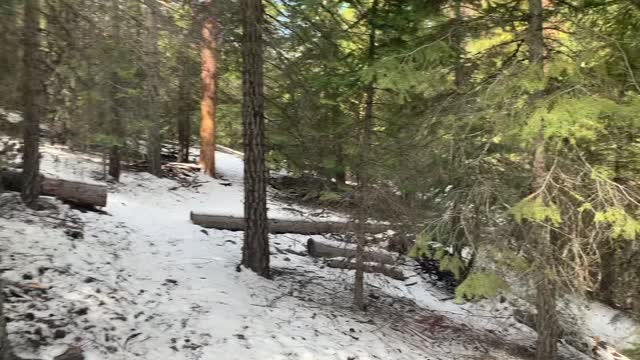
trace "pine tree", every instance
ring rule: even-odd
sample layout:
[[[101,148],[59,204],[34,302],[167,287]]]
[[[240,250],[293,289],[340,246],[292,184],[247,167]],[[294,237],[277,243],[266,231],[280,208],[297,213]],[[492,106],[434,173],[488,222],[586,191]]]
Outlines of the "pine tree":
[[[4,315],[4,291],[0,291],[0,360],[17,360],[13,354],[11,345],[8,339],[8,334],[6,326],[6,318]],[[0,281],[0,289],[4,289],[4,281]]]
[[[159,177],[162,171],[161,156],[161,149],[160,118],[158,109],[160,96],[159,91],[160,86],[159,81],[159,74],[160,69],[159,64],[160,54],[158,50],[158,36],[159,28],[158,24],[160,15],[158,6],[155,0],[146,0],[145,2],[149,10],[147,36],[148,55],[148,63],[147,76],[148,80],[147,90],[149,97],[148,107],[149,127],[147,138],[147,155],[149,166],[149,173]]]
[[[367,221],[369,216],[368,202],[370,201],[369,176],[371,136],[374,116],[374,103],[376,79],[374,75],[367,83],[364,91],[365,97],[364,102],[363,125],[360,148],[360,162],[358,170],[358,205],[357,232],[356,265],[354,295],[354,305],[362,311],[364,308],[364,254],[366,246],[366,237],[364,231],[364,225]],[[370,67],[374,64],[376,55],[376,26],[378,6],[378,0],[374,0],[368,14],[368,25],[369,33],[367,59]]]
[[[201,7],[199,16],[202,18],[202,28],[201,59],[202,63],[201,70],[202,91],[201,106],[200,141],[200,163],[204,173],[210,176],[215,176],[215,153],[216,149],[215,136],[218,83],[218,43],[219,31],[217,21],[213,12],[212,1],[208,0]]]
[[[264,277],[270,277],[268,226],[266,200],[266,190],[268,175],[265,160],[265,136],[263,74],[263,41],[262,37],[264,18],[262,0],[242,0],[243,24],[243,103],[244,173],[245,198],[244,209],[246,225],[245,229],[242,262],[244,266]]]
[[[111,141],[109,157],[109,174],[114,180],[119,181],[121,173],[122,150],[125,133],[125,126],[122,117],[122,113],[120,95],[121,83],[117,68],[118,60],[114,57],[109,74],[110,83],[107,90],[109,102],[109,106],[108,110],[109,115],[110,139]],[[111,0],[111,11],[110,15],[111,27],[111,40],[114,47],[121,41],[121,29],[120,0]]]
[[[40,52],[39,28],[40,20],[40,0],[26,0],[24,14],[24,27],[23,84],[23,111],[24,117],[23,138],[24,142],[23,157],[23,171],[22,200],[30,207],[36,207],[40,191],[40,177],[39,173],[40,155],[39,149],[40,123],[42,117],[44,94],[42,74],[40,70],[42,64],[39,56]]]

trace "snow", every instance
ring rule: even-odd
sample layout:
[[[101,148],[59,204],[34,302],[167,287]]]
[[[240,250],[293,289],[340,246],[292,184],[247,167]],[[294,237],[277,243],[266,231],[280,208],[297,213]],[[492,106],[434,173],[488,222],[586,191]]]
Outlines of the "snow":
[[[124,172],[120,184],[109,184],[109,198],[106,213],[80,212],[51,199],[45,210],[34,211],[23,208],[14,194],[0,195],[0,243],[3,274],[9,285],[7,312],[11,339],[21,357],[51,360],[71,346],[81,346],[88,360],[159,359],[363,360],[378,359],[521,359],[520,354],[535,342],[534,331],[514,321],[508,306],[498,302],[458,305],[416,274],[404,281],[391,280],[379,274],[366,274],[369,308],[366,313],[354,312],[350,307],[353,272],[326,267],[321,261],[305,256],[307,236],[287,234],[271,236],[273,280],[263,279],[246,270],[238,271],[243,233],[200,228],[189,221],[190,210],[242,216],[242,161],[232,154],[217,153],[218,180],[198,175],[203,185],[196,189],[177,187],[173,180],[156,178],[148,174]],[[46,175],[93,182],[103,173],[100,157],[74,152],[62,147],[44,146],[41,169]],[[269,199],[269,217],[309,218],[314,210]],[[578,359],[582,356],[565,347],[566,359]],[[74,223],[82,235],[68,229]],[[329,214],[329,219],[340,219],[340,214]],[[411,274],[411,266],[405,265],[406,272]]]
[[[633,319],[622,312],[611,308],[599,302],[587,301],[573,297],[565,305],[580,320],[580,326],[587,335],[596,335],[603,339],[608,343],[620,350],[632,347],[640,342],[640,328],[638,322]]]

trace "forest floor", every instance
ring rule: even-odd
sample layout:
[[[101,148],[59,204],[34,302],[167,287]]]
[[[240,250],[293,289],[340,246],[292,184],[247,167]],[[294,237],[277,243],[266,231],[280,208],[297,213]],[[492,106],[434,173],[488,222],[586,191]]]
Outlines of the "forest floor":
[[[218,153],[217,163],[220,180],[197,175],[198,187],[182,187],[171,179],[157,179],[145,173],[125,172],[120,184],[110,184],[108,205],[103,212],[83,212],[53,200],[45,200],[50,205],[39,211],[25,210],[14,193],[0,195],[0,240],[3,275],[7,280],[6,301],[9,332],[19,356],[49,360],[73,347],[80,347],[88,360],[145,359],[313,360],[476,359],[529,359],[536,333],[514,320],[507,305],[499,302],[459,305],[443,297],[436,286],[417,276],[401,282],[376,274],[367,274],[368,312],[355,312],[350,308],[353,272],[325,267],[321,261],[306,256],[306,236],[288,234],[271,236],[273,280],[262,279],[245,270],[238,272],[243,233],[199,228],[189,221],[190,210],[240,216],[242,212],[242,160],[230,154]],[[59,147],[43,147],[42,173],[74,180],[97,181],[103,172],[100,158]],[[319,210],[269,200],[269,215],[280,217],[308,217]],[[564,346],[565,359],[579,359],[584,357]],[[329,218],[340,216],[323,212]]]

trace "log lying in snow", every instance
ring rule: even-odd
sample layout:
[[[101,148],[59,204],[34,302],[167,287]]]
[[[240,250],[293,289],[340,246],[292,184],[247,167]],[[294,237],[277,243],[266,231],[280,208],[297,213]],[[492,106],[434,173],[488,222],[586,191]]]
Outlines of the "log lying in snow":
[[[61,200],[83,206],[104,207],[107,203],[107,187],[104,185],[86,183],[61,179],[50,178],[42,176],[41,189],[42,195],[53,196]],[[5,170],[0,173],[0,181],[6,189],[14,191],[21,191],[22,187],[22,177],[20,172],[15,171]]]
[[[379,273],[396,280],[404,280],[407,278],[404,274],[402,270],[396,267],[384,264],[377,263],[373,262],[364,262],[363,265],[363,271],[370,273]],[[332,258],[326,260],[326,265],[333,268],[337,268],[351,270],[356,270],[356,263],[350,259],[342,258]]]
[[[344,222],[316,222],[304,220],[293,220],[269,219],[269,229],[270,233],[278,234],[285,233],[308,234],[343,233],[353,230],[353,224]],[[238,217],[215,215],[197,213],[191,212],[190,217],[192,222],[203,227],[234,231],[244,231],[245,227],[245,219]],[[380,233],[388,230],[390,226],[382,224],[367,224],[365,227],[365,232],[370,233]]]
[[[307,244],[307,248],[309,255],[313,257],[336,258],[355,258],[356,254],[356,248],[355,244],[350,244],[333,241],[312,239],[308,239]],[[396,257],[391,253],[381,250],[375,250],[371,249],[364,252],[364,261],[392,265],[396,263]]]

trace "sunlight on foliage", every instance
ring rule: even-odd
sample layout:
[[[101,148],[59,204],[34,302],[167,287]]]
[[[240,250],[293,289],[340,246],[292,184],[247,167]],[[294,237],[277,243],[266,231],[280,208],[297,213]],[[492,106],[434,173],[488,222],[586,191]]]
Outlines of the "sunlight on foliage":
[[[456,288],[455,295],[455,301],[459,303],[461,302],[468,301],[479,300],[485,298],[489,298],[497,296],[502,291],[508,289],[508,285],[505,281],[495,274],[486,272],[476,272],[469,275],[465,281]]]
[[[596,212],[594,220],[596,223],[603,224],[608,224],[611,228],[611,236],[615,238],[623,238],[629,240],[635,239],[640,233],[640,222],[631,216],[625,211],[619,208],[609,208],[603,212]]]
[[[551,202],[546,206],[541,199],[538,197],[534,198],[525,198],[510,209],[510,211],[514,218],[518,223],[522,223],[524,219],[539,222],[549,221],[554,225],[559,225],[562,221],[560,210],[555,204]]]
[[[445,271],[449,271],[454,274],[455,280],[460,280],[462,276],[463,272],[466,268],[467,264],[459,257],[454,255],[444,255],[440,260],[440,270]]]

